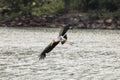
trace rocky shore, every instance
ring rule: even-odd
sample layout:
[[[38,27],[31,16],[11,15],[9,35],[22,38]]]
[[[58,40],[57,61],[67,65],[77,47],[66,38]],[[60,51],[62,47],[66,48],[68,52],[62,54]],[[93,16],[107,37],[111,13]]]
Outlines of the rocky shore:
[[[13,18],[9,18],[1,19],[0,22],[0,26],[5,27],[3,26],[14,27],[48,27],[52,28],[57,27],[62,27],[62,26],[72,22],[72,21],[76,23],[76,25],[72,27],[75,27],[73,28],[86,29],[120,29],[120,18],[118,17],[113,17],[102,19],[95,19],[91,18],[85,14],[83,13],[76,13],[60,14],[55,14],[51,13],[53,14],[43,14],[39,15],[27,16],[21,16]]]

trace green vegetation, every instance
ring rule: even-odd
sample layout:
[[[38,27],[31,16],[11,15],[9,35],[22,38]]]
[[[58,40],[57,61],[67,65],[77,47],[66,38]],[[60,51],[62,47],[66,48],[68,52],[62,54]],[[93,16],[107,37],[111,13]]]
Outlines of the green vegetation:
[[[15,17],[13,16],[24,15],[29,15],[45,13],[58,12],[68,12],[72,10],[86,12],[91,14],[91,12],[99,16],[103,15],[108,16],[114,16],[114,15],[119,17],[120,15],[120,0],[0,0],[0,17],[6,16],[4,15]],[[109,15],[106,15],[107,14]]]

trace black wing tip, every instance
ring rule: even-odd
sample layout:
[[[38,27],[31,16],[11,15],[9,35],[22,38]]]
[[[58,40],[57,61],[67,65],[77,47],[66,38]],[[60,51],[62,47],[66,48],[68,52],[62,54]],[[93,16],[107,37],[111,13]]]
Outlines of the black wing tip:
[[[46,56],[46,54],[40,54],[39,59],[40,60],[45,58]]]

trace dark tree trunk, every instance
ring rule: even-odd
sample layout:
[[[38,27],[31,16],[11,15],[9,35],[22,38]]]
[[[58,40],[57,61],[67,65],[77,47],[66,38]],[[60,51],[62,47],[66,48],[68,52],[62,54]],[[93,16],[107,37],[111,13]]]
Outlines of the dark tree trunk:
[[[66,13],[69,12],[70,6],[70,4],[71,0],[64,0],[64,8]]]

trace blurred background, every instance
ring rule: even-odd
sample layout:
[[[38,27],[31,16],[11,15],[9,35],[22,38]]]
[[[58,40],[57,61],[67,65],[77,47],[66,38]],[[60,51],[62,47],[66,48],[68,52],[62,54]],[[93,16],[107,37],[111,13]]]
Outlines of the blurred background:
[[[70,18],[74,18],[78,20],[79,21],[79,25],[76,27],[74,28],[90,28],[115,29],[119,29],[120,23],[120,1],[118,0],[1,0],[0,3],[0,26],[31,26],[36,27],[34,26],[49,27],[61,27],[62,24],[64,24],[68,23]]]

